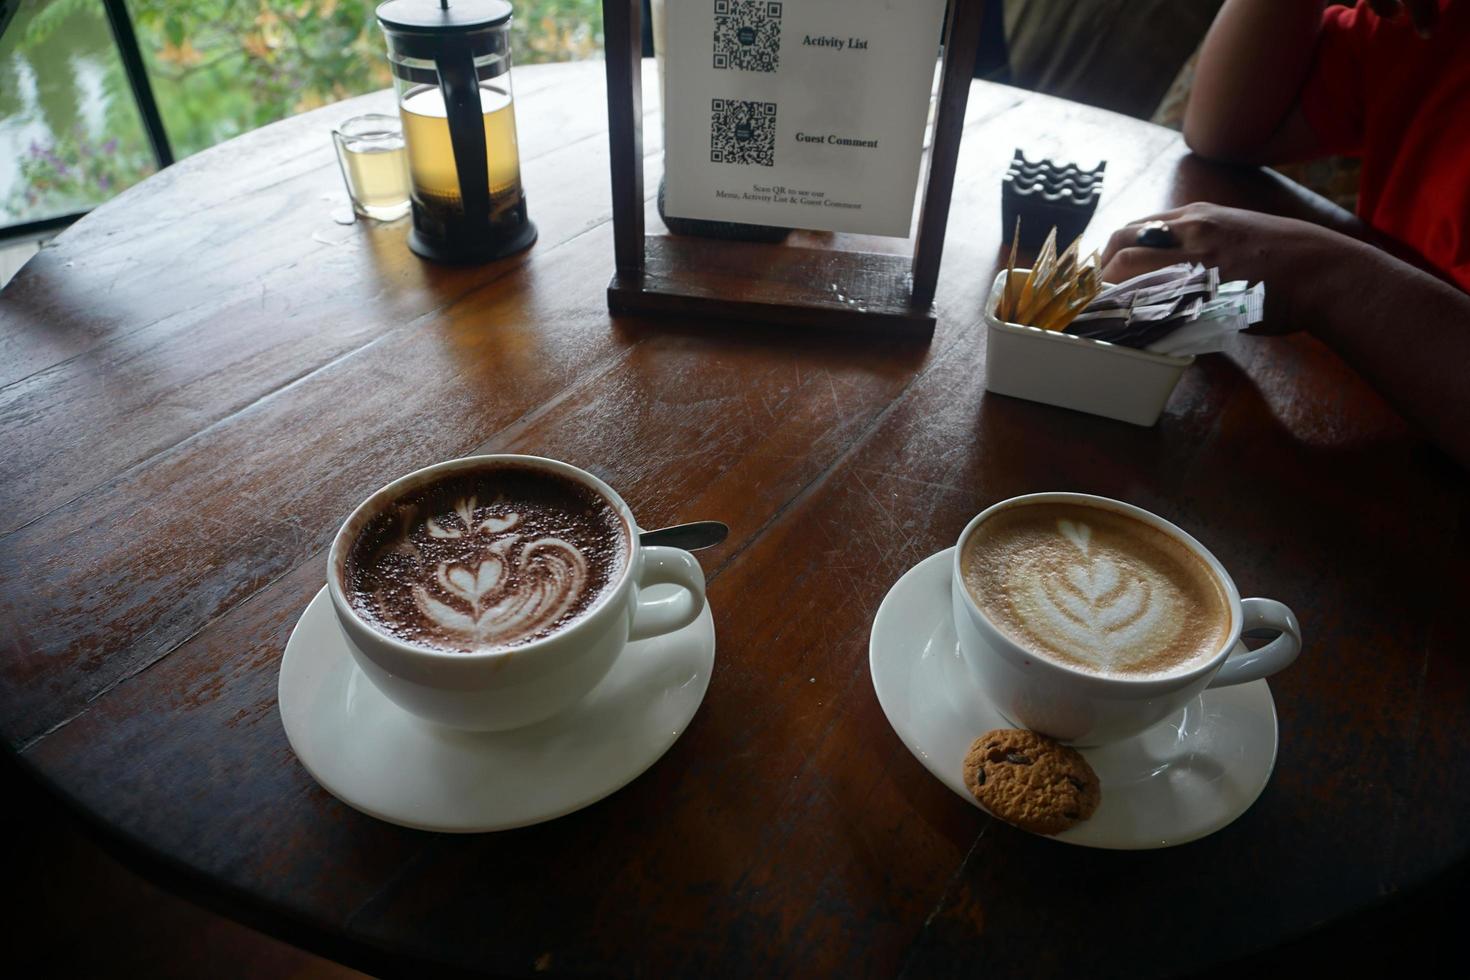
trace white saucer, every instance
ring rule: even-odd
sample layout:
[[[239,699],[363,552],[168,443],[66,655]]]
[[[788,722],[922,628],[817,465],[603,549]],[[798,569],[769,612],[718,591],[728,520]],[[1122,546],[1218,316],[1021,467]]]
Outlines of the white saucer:
[[[289,743],[309,773],[339,800],[376,818],[416,829],[452,832],[478,832],[508,829],[549,820],[592,804],[630,782],[660,758],[685,729],[703,700],[713,665],[715,638],[709,606],[693,624],[675,633],[629,644],[602,682],[571,710],[533,726],[502,733],[468,733],[437,727],[408,714],[389,701],[357,667],[343,639],[325,587],[308,606],[289,638],[280,668],[277,700]],[[673,587],[652,586],[649,593]]]
[[[1161,848],[1195,840],[1223,828],[1247,810],[1263,790],[1273,770],[1277,748],[1276,709],[1265,679],[1206,692],[1175,715],[1132,739],[1099,748],[1081,750],[1102,781],[1102,800],[1092,818],[1053,838],[1070,844],[1113,849]],[[953,548],[920,562],[896,582],[877,611],[870,639],[870,671],[880,705],[901,740],[924,766],[963,799],[979,807],[962,782],[962,761],[972,741],[988,730],[1015,727],[993,707],[977,687],[960,658],[951,609],[950,578]]]

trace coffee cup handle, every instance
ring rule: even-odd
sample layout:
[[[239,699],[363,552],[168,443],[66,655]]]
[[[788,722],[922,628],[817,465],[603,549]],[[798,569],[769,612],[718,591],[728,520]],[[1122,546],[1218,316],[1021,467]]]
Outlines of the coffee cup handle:
[[[1239,641],[1219,671],[1208,686],[1214,688],[1241,684],[1271,675],[1290,665],[1300,652],[1302,637],[1300,626],[1293,612],[1282,603],[1263,598],[1247,598],[1241,600],[1242,620],[1242,632],[1262,628],[1277,630],[1281,635],[1253,651]]]
[[[629,640],[634,641],[672,632],[689,625],[698,618],[705,605],[705,580],[703,571],[696,558],[687,551],[667,546],[646,546],[642,548],[643,566],[638,582],[640,594],[629,631]],[[645,599],[640,592],[654,584],[672,584],[682,587],[678,593],[658,599]]]

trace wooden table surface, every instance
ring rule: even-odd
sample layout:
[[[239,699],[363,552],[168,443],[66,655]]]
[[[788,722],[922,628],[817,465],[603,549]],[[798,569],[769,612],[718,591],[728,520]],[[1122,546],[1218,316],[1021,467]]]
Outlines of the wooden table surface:
[[[110,840],[153,872],[244,918],[373,971],[432,964],[510,974],[1153,975],[1251,953],[1416,888],[1467,853],[1470,733],[1466,478],[1312,338],[1243,339],[1190,369],[1157,427],[1146,429],[984,393],[980,308],[999,255],[999,178],[1013,149],[1108,165],[1103,205],[1086,236],[1096,246],[1122,221],[1196,198],[1296,213],[1329,207],[1279,177],[1214,169],[1189,158],[1177,134],[1109,113],[981,82],[972,95],[930,344],[705,323],[609,319],[604,294],[613,264],[602,64],[517,69],[523,174],[540,240],[527,254],[469,270],[426,265],[405,249],[406,222],[338,226],[329,215],[345,202],[328,130],[340,117],[393,104],[384,92],[283,121],[194,156],[131,189],[57,237],[0,293],[0,723],[6,743]],[[727,544],[703,554],[719,645],[708,698],[686,733],[655,767],[605,801],[550,823],[497,835],[451,836],[403,830],[356,813],[319,788],[289,750],[276,706],[277,669],[290,628],[323,582],[326,547],[349,508],[391,477],[444,458],[498,451],[551,455],[591,469],[621,491],[644,526],[719,517],[733,528]],[[1067,847],[996,824],[928,775],[886,723],[869,679],[866,642],[877,604],[905,569],[949,544],[973,513],[1012,494],[1074,489],[1128,500],[1177,522],[1215,550],[1245,593],[1276,597],[1296,609],[1307,637],[1299,663],[1270,681],[1280,718],[1280,754],[1272,781],[1250,812],[1215,836],[1171,850],[1125,853]],[[645,124],[649,192],[657,187],[659,127]],[[902,251],[904,242],[866,239],[858,246]]]

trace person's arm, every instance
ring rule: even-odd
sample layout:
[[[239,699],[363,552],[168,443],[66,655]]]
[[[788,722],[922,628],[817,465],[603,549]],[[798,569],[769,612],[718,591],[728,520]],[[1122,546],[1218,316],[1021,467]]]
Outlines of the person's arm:
[[[1324,0],[1226,0],[1203,43],[1184,120],[1185,142],[1200,156],[1227,162],[1253,164],[1285,162],[1314,156],[1333,148],[1322,146],[1322,135],[1314,131],[1302,109],[1303,91],[1308,84],[1319,44],[1324,43]],[[1406,18],[1422,36],[1428,36],[1438,21],[1438,0],[1365,0],[1373,14],[1357,11],[1357,22],[1368,23],[1364,18]],[[1352,58],[1351,52],[1335,47],[1335,86],[1343,82],[1344,57]],[[1336,92],[1345,113],[1353,112],[1351,91]],[[1372,85],[1372,78],[1359,78],[1363,84]]]
[[[1299,96],[1308,75],[1321,28],[1323,3],[1319,0],[1226,0],[1202,45],[1184,121],[1184,138],[1193,152],[1212,159],[1243,163],[1276,162],[1311,155],[1318,144],[1299,107]]]
[[[1466,387],[1470,363],[1470,295],[1363,242],[1324,231],[1311,261],[1314,269],[1294,285],[1294,304],[1302,311],[1307,328],[1365,377],[1390,403],[1470,471],[1470,387]]]
[[[1465,378],[1470,367],[1470,294],[1371,245],[1310,222],[1197,203],[1137,222],[1114,233],[1103,255],[1103,280],[1114,283],[1175,262],[1192,261],[1219,267],[1223,278],[1266,282],[1266,319],[1259,332],[1310,331],[1334,350],[1373,385],[1399,411],[1465,467],[1470,470],[1470,389]],[[1178,245],[1170,248],[1145,248],[1135,244],[1144,220],[1165,220]]]

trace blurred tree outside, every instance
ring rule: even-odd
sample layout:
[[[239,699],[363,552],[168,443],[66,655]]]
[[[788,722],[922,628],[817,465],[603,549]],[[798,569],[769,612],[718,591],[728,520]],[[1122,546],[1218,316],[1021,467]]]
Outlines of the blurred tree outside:
[[[385,46],[373,13],[379,0],[127,0],[173,152],[180,158],[280,118],[391,85]],[[0,41],[0,152],[18,153],[18,178],[0,199],[0,226],[93,205],[151,173],[153,164],[121,66],[107,33],[100,0],[23,0],[16,20]],[[511,45],[516,65],[596,57],[603,41],[600,0],[517,0]],[[9,70],[15,89],[49,71],[52,76],[76,72],[89,65],[99,85],[71,84],[73,101],[102,100],[108,109],[90,125],[52,126],[50,117],[6,130],[7,116],[28,110],[5,92]],[[6,148],[6,133],[28,133],[24,145]],[[34,111],[39,118],[65,113]]]

